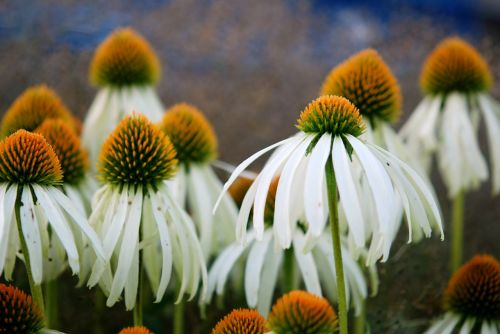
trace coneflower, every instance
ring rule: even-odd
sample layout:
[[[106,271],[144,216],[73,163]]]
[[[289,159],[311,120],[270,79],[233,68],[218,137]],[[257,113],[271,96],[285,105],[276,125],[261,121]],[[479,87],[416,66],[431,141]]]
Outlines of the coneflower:
[[[33,131],[43,123],[46,119],[60,119],[70,125],[75,131],[78,127],[75,120],[58,95],[50,88],[44,85],[38,85],[26,89],[12,104],[6,112],[2,120],[0,133],[2,138],[12,134],[20,129],[24,129],[28,131]]]
[[[206,259],[219,249],[221,245],[226,245],[234,240],[234,225],[237,218],[237,209],[235,204],[228,195],[224,196],[220,209],[213,216],[212,209],[222,188],[222,184],[214,173],[210,164],[217,156],[217,138],[211,125],[199,109],[186,103],[179,103],[168,109],[160,124],[161,128],[171,141],[175,148],[180,167],[178,172],[172,182],[172,187],[179,201],[188,208],[198,229],[202,246]]]
[[[361,176],[366,179],[371,195],[364,204],[373,207],[379,224],[376,230],[371,231],[375,244],[380,245],[383,260],[387,259],[392,241],[393,217],[398,201],[402,201],[408,205],[405,211],[408,218],[414,224],[425,230],[434,225],[442,232],[440,212],[432,191],[424,180],[409,166],[390,153],[373,144],[364,142],[357,138],[364,132],[364,125],[357,108],[345,98],[334,96],[323,96],[310,103],[300,115],[297,126],[301,132],[290,138],[286,139],[257,152],[238,166],[224,186],[222,196],[243,170],[259,157],[272,149],[279,147],[259,174],[245,196],[237,221],[236,235],[239,240],[244,240],[249,215],[253,206],[253,224],[257,240],[263,240],[265,230],[264,217],[266,198],[272,180],[279,172],[280,178],[277,189],[273,227],[276,243],[283,248],[290,248],[297,222],[292,213],[303,212],[308,223],[304,250],[310,249],[322,234],[329,215],[333,242],[339,301],[339,312],[341,333],[347,333],[347,309],[337,204],[338,192],[349,229],[357,246],[363,249],[367,236],[366,219],[363,214],[353,175],[353,168],[362,168]],[[328,200],[325,204],[324,191],[325,180]],[[350,157],[356,158],[359,163],[354,163]]]
[[[154,87],[160,77],[160,63],[154,51],[149,44],[141,35],[131,28],[121,28],[112,32],[98,47],[90,65],[90,81],[100,89],[91,106],[84,122],[83,131],[83,142],[89,151],[91,161],[95,161],[105,140],[122,119],[134,111],[139,111],[154,122],[158,122],[163,114],[163,107],[155,91]]]
[[[135,326],[133,327],[128,327],[123,329],[118,333],[121,334],[155,334],[152,332],[147,328],[143,326]]]
[[[401,134],[407,142],[409,148],[421,156],[422,160],[431,161],[431,156],[436,155],[440,173],[448,189],[448,197],[453,200],[452,254],[450,265],[453,273],[462,262],[463,234],[463,213],[465,193],[476,188],[484,181],[488,179],[488,170],[485,158],[481,152],[476,135],[481,114],[487,130],[491,166],[490,170],[493,193],[498,193],[500,188],[500,120],[496,111],[498,103],[487,93],[492,85],[492,76],[486,62],[474,48],[462,39],[456,37],[446,39],[439,44],[428,57],[423,67],[421,77],[421,86],[425,96],[401,130]]]
[[[254,310],[248,309],[235,309],[216,324],[211,333],[214,334],[262,334],[266,333],[266,329],[265,320],[262,315],[258,312]]]
[[[451,333],[455,331],[462,333],[471,333],[492,334],[500,332],[500,264],[494,257],[487,255],[478,255],[462,266],[451,278],[446,289],[444,297],[444,305],[446,313],[444,317],[433,324],[430,329],[424,333],[431,334]]]
[[[7,285],[0,283],[0,333],[17,334],[37,334],[44,327],[43,312],[32,299],[33,298],[12,285]]]
[[[99,239],[88,223],[85,214],[75,207],[69,198],[59,189],[63,176],[60,163],[54,150],[41,135],[28,132],[24,130],[19,130],[0,142],[0,270],[7,279],[11,278],[18,250],[22,250],[23,258],[26,265],[32,294],[38,306],[43,307],[43,300],[40,288],[44,273],[43,258],[47,256],[49,250],[48,233],[49,225],[53,233],[52,239],[58,239],[66,256],[70,267],[75,275],[79,273],[81,252],[75,240],[75,235],[82,233],[87,238],[92,249],[98,257],[102,257],[103,251]]]
[[[292,291],[279,299],[274,305],[268,319],[268,326],[273,334],[279,334],[283,333],[294,334],[331,334],[338,330],[338,320],[335,312],[327,300],[318,296],[302,291]]]
[[[157,302],[161,301],[170,280],[173,266],[179,276],[180,288],[177,303],[181,300],[186,290],[193,299],[201,280],[203,284],[202,294],[205,294],[207,276],[204,258],[192,221],[187,214],[175,201],[166,182],[174,176],[177,169],[177,162],[175,149],[167,136],[144,116],[139,114],[133,114],[126,117],[111,134],[103,146],[98,165],[100,177],[104,185],[95,195],[93,201],[93,210],[89,220],[96,228],[103,241],[105,257],[105,261],[96,261],[89,282],[90,287],[100,281],[100,285],[109,296],[107,302],[108,307],[114,305],[124,291],[126,309],[134,309],[135,324],[140,325],[142,321],[141,303],[136,303],[140,296],[143,268],[146,273]]]

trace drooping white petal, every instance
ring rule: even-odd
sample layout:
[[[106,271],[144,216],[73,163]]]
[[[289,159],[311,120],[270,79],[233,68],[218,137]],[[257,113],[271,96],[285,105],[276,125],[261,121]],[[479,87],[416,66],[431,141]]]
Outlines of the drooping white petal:
[[[365,235],[364,222],[362,214],[361,205],[357,193],[355,183],[351,171],[349,157],[342,140],[338,135],[334,139],[332,154],[333,167],[335,172],[337,186],[340,196],[340,202],[345,213],[350,230],[351,233],[357,246],[362,247],[365,241]]]
[[[88,112],[83,125],[82,134],[82,142],[87,149],[92,162],[98,156],[101,144],[102,144],[109,133],[116,124],[111,122],[111,114],[115,104],[111,93],[111,89],[107,88],[104,88],[99,91]]]
[[[303,235],[300,233],[295,233],[293,240],[294,254],[298,264],[298,266],[302,274],[302,278],[304,281],[307,291],[320,296],[322,295],[321,285],[320,284],[315,262],[311,252],[305,253],[302,251],[303,247],[304,239]]]
[[[17,193],[17,186],[11,186],[9,190],[7,184],[1,184],[0,187],[0,276],[3,271],[8,252],[8,248],[9,238],[11,228],[16,229],[16,226],[12,226],[11,222],[13,221],[13,211],[15,206],[15,202]]]
[[[449,328],[450,324],[454,326],[458,321],[457,317],[454,314],[447,312],[444,317],[435,322],[424,334],[443,334],[445,329]]]
[[[236,227],[236,239],[242,243],[246,242],[245,241],[245,237],[249,218],[252,208],[256,193],[257,189],[257,182],[259,181],[259,176],[252,184],[248,190],[242,202],[239,213],[237,218]]]
[[[252,308],[256,307],[257,303],[258,294],[261,278],[262,269],[267,251],[270,248],[269,245],[272,238],[272,231],[267,231],[263,236],[262,240],[255,242],[251,248],[247,260],[245,270],[245,294],[248,306]]]
[[[475,318],[473,317],[468,317],[464,322],[460,330],[459,334],[467,334],[471,333],[472,330],[475,322]]]
[[[282,250],[275,251],[270,247],[266,256],[261,275],[261,282],[258,294],[257,310],[266,318],[271,307],[274,290],[276,286],[278,275],[280,271],[283,254]]]
[[[139,271],[142,270],[139,266],[139,254],[138,243],[135,247],[133,254],[133,258],[132,263],[130,267],[126,283],[124,289],[126,310],[132,310],[135,306],[137,297],[139,282]]]
[[[500,145],[499,147],[500,139],[500,121],[494,110],[493,103],[494,103],[491,98],[481,93],[478,97],[480,108],[484,116],[484,120],[487,130],[489,144],[488,142],[491,164],[491,168],[493,191],[494,195],[500,192]]]
[[[241,163],[234,171],[224,185],[222,191],[217,200],[214,206],[213,212],[215,212],[221,200],[224,193],[228,190],[231,185],[246,168],[257,159],[261,156],[277,147],[288,144],[297,140],[295,137],[291,137],[276,143],[265,148],[259,151],[248,158]]]
[[[149,186],[143,199],[141,230],[141,240],[139,248],[142,251],[141,256],[141,263],[146,272],[149,282],[155,296],[157,293],[161,276],[162,264],[162,253],[159,246],[158,240],[159,234],[155,217],[153,213],[152,198],[154,192]],[[166,220],[162,214],[160,213],[162,225],[167,229]]]
[[[230,174],[234,172],[236,168],[236,166],[220,160],[215,160],[210,163],[210,165],[221,170],[226,172]],[[244,171],[240,173],[241,178],[242,177],[247,178],[251,180],[254,180],[257,176],[259,174],[249,171]]]

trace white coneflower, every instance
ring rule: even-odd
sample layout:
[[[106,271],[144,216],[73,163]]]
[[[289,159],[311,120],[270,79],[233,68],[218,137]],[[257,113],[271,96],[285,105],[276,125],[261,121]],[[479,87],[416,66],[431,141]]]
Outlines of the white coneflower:
[[[103,241],[105,257],[105,263],[97,261],[88,284],[92,286],[100,280],[100,285],[109,296],[107,300],[107,306],[115,305],[124,290],[125,304],[128,310],[134,308],[140,314],[141,304],[136,305],[143,268],[144,268],[158,303],[163,298],[174,268],[180,279],[179,302],[187,291],[192,299],[197,291],[201,279],[203,286],[202,294],[205,294],[207,276],[203,253],[195,232],[195,227],[186,212],[176,203],[166,183],[175,173],[177,165],[176,153],[172,144],[166,135],[144,116],[139,114],[132,114],[124,119],[104,143],[99,162],[99,172],[104,185],[94,196],[92,214],[89,220],[97,230]]]
[[[258,309],[260,313],[266,316],[270,309],[279,274],[281,271],[285,282],[291,279],[291,283],[282,285],[282,291],[288,292],[298,288],[298,282],[294,278],[295,274],[293,270],[289,270],[290,265],[298,265],[300,276],[305,285],[306,290],[317,295],[323,295],[322,285],[331,300],[337,300],[337,291],[336,286],[329,283],[335,282],[336,272],[333,263],[333,251],[331,245],[331,239],[326,233],[320,237],[318,243],[311,252],[303,253],[303,246],[305,237],[301,225],[293,233],[292,247],[288,250],[276,249],[272,227],[274,212],[276,191],[279,179],[275,178],[271,184],[266,203],[265,216],[266,230],[261,241],[256,240],[256,233],[251,230],[247,233],[245,245],[237,242],[230,245],[223,250],[213,264],[209,272],[208,281],[208,298],[205,302],[209,302],[214,292],[222,296],[228,278],[240,258],[244,257],[245,267],[244,279],[246,300],[249,307]],[[342,248],[344,264],[344,269],[346,273],[346,287],[348,303],[351,299],[357,314],[363,301],[367,296],[367,286],[361,270],[358,264],[343,244]],[[290,264],[289,260],[295,262]]]
[[[160,124],[161,128],[171,141],[175,148],[180,165],[180,169],[171,183],[176,196],[183,205],[187,205],[188,210],[191,214],[199,232],[202,247],[206,258],[218,251],[221,245],[226,245],[234,240],[234,225],[237,218],[237,209],[235,204],[228,194],[224,196],[220,208],[213,216],[212,209],[222,189],[222,184],[214,173],[210,164],[217,156],[217,138],[212,127],[200,110],[193,106],[185,103],[179,103],[168,109]]]
[[[492,77],[487,64],[478,52],[466,42],[459,38],[448,38],[441,42],[428,57],[421,74],[421,84],[425,97],[403,127],[400,133],[405,139],[409,148],[416,152],[429,164],[435,153],[440,173],[448,189],[448,195],[453,201],[451,270],[455,271],[462,262],[463,234],[463,214],[465,193],[476,188],[484,181],[488,179],[488,170],[485,158],[481,152],[476,134],[481,114],[487,130],[491,164],[491,179],[494,195],[500,191],[500,124],[497,104],[487,92],[492,84]]]
[[[310,103],[300,115],[297,126],[302,132],[259,151],[239,165],[224,186],[224,193],[243,170],[259,157],[272,149],[279,147],[258,176],[246,194],[237,220],[237,238],[243,241],[250,212],[253,206],[253,224],[258,241],[264,238],[264,216],[266,197],[273,177],[280,175],[277,191],[273,227],[275,238],[281,248],[289,248],[293,240],[292,236],[299,218],[296,214],[305,213],[307,223],[306,248],[310,248],[315,240],[322,235],[329,212],[331,222],[335,259],[338,278],[341,333],[347,333],[345,293],[337,210],[337,189],[349,229],[357,246],[363,248],[366,238],[365,221],[353,176],[351,156],[357,158],[371,191],[371,198],[364,204],[375,208],[377,226],[372,226],[372,241],[379,249],[380,254],[386,259],[392,242],[393,217],[398,199],[403,202],[409,226],[418,225],[428,235],[433,224],[442,229],[439,209],[432,192],[424,181],[413,169],[390,153],[370,143],[365,143],[357,138],[365,130],[358,109],[345,98],[334,96],[323,96]],[[328,210],[325,204],[324,192],[328,193]]]
[[[11,277],[18,251],[22,249],[22,257],[26,264],[32,292],[36,302],[42,307],[43,303],[39,286],[42,281],[44,273],[43,259],[47,256],[49,248],[48,226],[50,226],[52,240],[58,240],[67,257],[67,261],[74,274],[79,273],[80,267],[79,261],[82,251],[75,240],[79,234],[84,234],[98,257],[103,257],[103,251],[99,239],[88,223],[86,217],[58,187],[61,183],[63,175],[61,169],[60,163],[53,149],[41,135],[28,132],[24,130],[18,130],[0,143],[0,270],[8,280]]]
[[[496,334],[500,332],[500,264],[494,257],[487,255],[478,255],[462,266],[452,277],[445,292],[444,305],[447,311],[444,317],[434,323],[424,334],[474,333],[487,334]]]
[[[156,93],[154,87],[160,76],[160,63],[154,51],[145,39],[131,28],[120,28],[111,33],[98,47],[90,65],[90,81],[101,88],[91,106],[84,122],[82,137],[83,142],[89,151],[91,161],[95,161],[105,140],[123,118],[136,110],[143,112],[152,122],[158,122],[163,114],[163,106]]]

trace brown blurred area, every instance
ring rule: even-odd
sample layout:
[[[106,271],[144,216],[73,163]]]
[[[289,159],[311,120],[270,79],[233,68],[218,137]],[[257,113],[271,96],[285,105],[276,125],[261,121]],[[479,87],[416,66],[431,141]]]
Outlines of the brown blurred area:
[[[500,23],[498,16],[481,19],[465,32],[447,19],[399,6],[392,15],[381,18],[366,6],[328,14],[308,1],[227,1],[174,0],[163,3],[147,1],[141,6],[119,1],[96,1],[93,5],[83,6],[76,0],[49,0],[36,3],[37,10],[26,10],[30,15],[20,23],[8,16],[21,6],[6,1],[0,3],[0,72],[0,115],[27,86],[44,82],[55,88],[72,111],[82,120],[97,90],[88,82],[88,67],[95,45],[116,26],[130,25],[143,34],[156,49],[163,64],[163,71],[158,92],[165,106],[184,101],[197,105],[213,123],[218,135],[221,159],[236,164],[257,150],[295,132],[294,124],[302,108],[318,94],[323,78],[333,66],[355,52],[367,47],[375,47],[393,70],[401,85],[404,98],[403,122],[422,97],[418,84],[419,70],[426,56],[439,41],[446,36],[459,34],[476,46],[489,63],[496,81],[500,80]],[[369,300],[368,318],[373,333],[421,333],[441,311],[441,293],[448,279],[448,237],[443,243],[435,236],[418,244],[406,245],[407,231],[403,228],[388,263],[380,265],[381,285],[378,296]],[[125,313],[121,304],[95,315],[94,295],[85,289],[74,289],[76,281],[67,274],[61,285],[61,330],[68,333],[87,333],[96,322],[102,323],[103,333],[115,333],[121,327],[130,324],[131,314]],[[469,258],[476,253],[489,253],[500,257],[500,197],[491,197],[491,184],[484,184],[481,189],[467,196],[464,257]],[[244,306],[241,300],[226,300],[223,308],[215,307],[209,318],[201,321],[195,301],[189,304],[188,333],[208,333],[215,321],[235,305]],[[171,327],[171,300],[147,307],[145,321],[158,333],[167,333]],[[433,179],[439,194],[445,220],[449,221],[449,204],[439,176],[434,172]],[[83,45],[65,42],[66,36],[79,36],[86,41]],[[496,84],[491,94],[500,100],[500,85]],[[481,126],[481,142],[486,153],[485,132]],[[23,31],[23,24],[31,22],[30,29]]]

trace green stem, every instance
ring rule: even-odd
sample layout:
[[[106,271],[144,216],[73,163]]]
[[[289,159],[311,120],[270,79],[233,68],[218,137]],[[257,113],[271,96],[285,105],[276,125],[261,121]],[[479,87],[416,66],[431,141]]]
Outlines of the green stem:
[[[174,304],[174,313],[173,326],[174,326],[173,330],[173,334],[183,334],[184,332],[184,312],[185,304],[184,300],[181,300],[178,304]]]
[[[93,333],[96,334],[103,334],[104,330],[102,324],[102,320],[103,320],[102,316],[105,312],[105,296],[102,291],[98,288],[94,290],[94,314],[96,318],[94,324],[94,329]]]
[[[141,260],[139,260],[139,273],[138,282],[137,297],[135,306],[133,310],[133,316],[134,326],[143,326],[143,272],[142,267]],[[139,257],[141,257],[141,253],[140,252]]]
[[[284,259],[284,270],[283,283],[284,293],[287,293],[293,290],[294,288],[295,268],[293,248],[290,248],[285,250]]]
[[[464,212],[465,192],[461,191],[453,200],[452,227],[452,242],[451,257],[450,268],[452,274],[459,268],[462,263],[463,259],[463,239],[464,217]]]
[[[36,285],[33,278],[31,266],[30,258],[26,241],[22,230],[20,214],[20,209],[22,204],[21,201],[22,187],[19,187],[15,204],[15,209],[16,223],[22,251],[23,255],[29,282],[31,295],[34,301],[38,306],[44,315],[45,317],[44,303],[42,290],[41,285]]]
[[[362,298],[361,304],[362,302],[361,309],[361,313],[355,317],[354,326],[354,333],[357,334],[365,334],[366,332],[365,326],[366,318],[366,300]]]
[[[46,327],[52,329],[56,329],[59,327],[58,310],[59,309],[58,304],[58,289],[56,280],[52,280],[44,284],[45,292],[45,305]]]
[[[337,283],[338,295],[339,321],[341,334],[348,334],[348,319],[344,273],[341,249],[337,201],[337,189],[335,175],[333,168],[331,155],[327,162],[325,170],[326,172],[326,177],[328,198],[329,214],[329,218],[331,229],[332,240]]]

